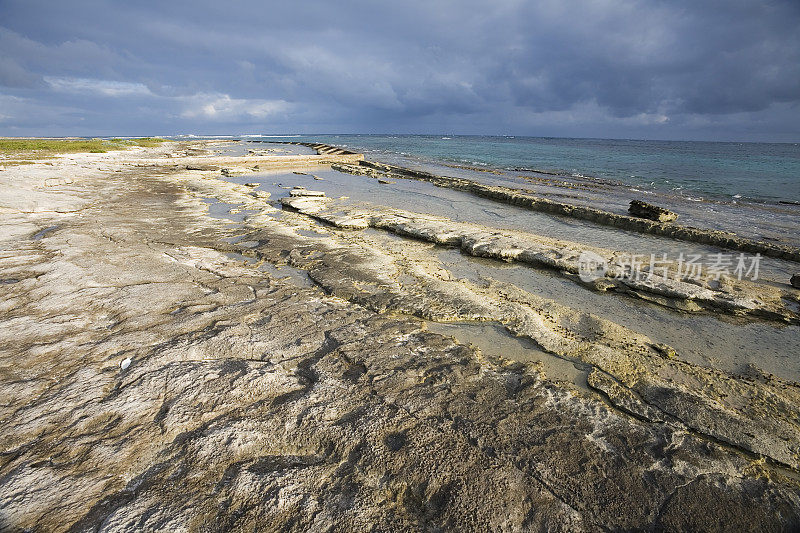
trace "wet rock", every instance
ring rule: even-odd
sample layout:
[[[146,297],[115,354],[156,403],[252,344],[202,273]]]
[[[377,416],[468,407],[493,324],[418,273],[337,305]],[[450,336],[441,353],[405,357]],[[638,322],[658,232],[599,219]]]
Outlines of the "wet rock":
[[[677,219],[677,214],[668,210],[642,201],[634,200],[630,204],[628,211],[631,215],[641,218],[652,220],[659,222],[668,222]]]
[[[797,273],[792,276],[790,280],[790,284],[794,287],[800,289],[800,273]]]

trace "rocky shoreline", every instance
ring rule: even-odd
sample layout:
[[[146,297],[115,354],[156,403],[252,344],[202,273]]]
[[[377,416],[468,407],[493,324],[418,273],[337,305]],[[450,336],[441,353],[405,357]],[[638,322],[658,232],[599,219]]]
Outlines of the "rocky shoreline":
[[[795,291],[748,284],[745,280],[731,281],[725,286],[714,287],[675,279],[673,265],[668,275],[655,274],[649,278],[625,271],[624,253],[595,248],[590,250],[608,265],[602,276],[590,281],[580,279],[580,255],[589,248],[577,244],[553,240],[522,232],[502,232],[475,225],[460,223],[438,217],[369,205],[354,205],[350,202],[332,200],[318,194],[312,196],[304,194],[281,199],[282,205],[342,229],[361,230],[372,227],[386,230],[393,233],[442,245],[459,247],[464,253],[479,257],[488,257],[508,262],[517,261],[530,265],[552,269],[577,282],[589,285],[596,290],[622,292],[649,299],[663,305],[685,311],[708,309],[735,314],[747,314],[800,325],[800,317],[790,304]]]
[[[747,321],[766,320],[797,328],[796,290],[740,283],[723,286],[608,285],[610,278],[587,285],[577,279],[567,243],[462,224],[420,213],[317,196],[272,197],[260,183],[313,178],[290,173],[306,167],[351,169],[360,156],[317,147],[321,156],[226,156],[212,143],[196,141],[137,151],[79,155],[2,170],[0,277],[0,392],[0,529],[26,531],[212,530],[537,531],[628,530],[789,531],[800,527],[800,401],[799,383],[752,368],[735,373],[690,363],[678,351],[612,321],[497,280],[481,283],[452,275],[433,251],[440,244],[456,245],[471,254],[550,269],[607,298],[645,297],[668,312],[730,314]],[[430,331],[425,321],[497,324],[585,373],[586,388],[557,379],[540,362],[509,359]],[[240,213],[233,221],[208,216],[210,198]],[[183,150],[197,150],[196,158],[168,157]],[[613,263],[614,251],[596,248]],[[247,185],[228,178],[242,172]]]
[[[428,172],[364,160],[356,164],[335,164],[334,169],[372,177],[378,179],[392,178],[421,180],[430,182],[437,186],[455,189],[500,202],[523,207],[533,210],[561,216],[571,217],[621,229],[666,237],[677,240],[711,245],[733,250],[762,254],[766,256],[800,262],[800,249],[792,246],[743,238],[731,233],[687,226],[667,221],[654,221],[632,216],[613,213],[595,208],[559,202],[504,187],[485,185],[463,178],[436,175]]]

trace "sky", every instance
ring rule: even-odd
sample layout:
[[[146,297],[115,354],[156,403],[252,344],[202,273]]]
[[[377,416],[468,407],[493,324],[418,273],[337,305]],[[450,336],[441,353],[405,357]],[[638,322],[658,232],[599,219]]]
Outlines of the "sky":
[[[0,0],[0,135],[123,135],[335,133],[409,133],[800,142],[800,1],[716,0],[530,0],[276,1],[216,0],[123,2],[110,0]]]

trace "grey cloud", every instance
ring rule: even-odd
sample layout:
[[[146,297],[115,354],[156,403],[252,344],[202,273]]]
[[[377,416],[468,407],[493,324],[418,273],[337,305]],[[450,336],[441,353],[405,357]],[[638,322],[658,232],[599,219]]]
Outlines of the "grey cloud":
[[[27,88],[34,87],[42,81],[41,77],[33,73],[28,71],[18,64],[13,58],[0,56],[0,86],[15,88]]]
[[[581,2],[503,0],[489,4],[475,1],[341,2],[335,5],[317,0],[302,3],[239,1],[221,3],[204,0],[186,4],[155,2],[118,3],[107,0],[61,3],[38,0],[5,0],[0,5],[0,94],[21,99],[49,118],[43,122],[65,133],[93,132],[112,127],[175,133],[204,127],[255,128],[264,131],[386,131],[585,135],[713,138],[733,134],[750,138],[799,138],[800,130],[787,125],[786,117],[800,118],[800,7],[793,1],[662,2],[658,0]],[[0,128],[23,127],[39,119],[1,111]],[[191,105],[206,102],[217,112],[191,112]],[[47,108],[74,110],[69,113],[46,113]]]

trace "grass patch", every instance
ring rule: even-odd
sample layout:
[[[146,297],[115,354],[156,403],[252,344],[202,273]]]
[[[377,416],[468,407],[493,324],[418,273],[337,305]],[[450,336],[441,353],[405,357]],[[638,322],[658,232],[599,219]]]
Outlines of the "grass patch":
[[[127,139],[123,139],[117,138],[111,139],[111,142],[122,145],[130,146],[147,147],[152,147],[157,146],[166,141],[165,139],[156,137],[142,137],[144,138]]]
[[[26,138],[12,139],[8,138],[0,139],[0,154],[12,155],[16,157],[23,156],[27,159],[39,159],[57,154],[72,153],[104,153],[110,150],[119,150],[134,146],[145,147],[157,146],[165,141],[165,139],[150,137],[146,138],[126,139],[112,139],[108,140],[98,139],[44,139]]]

